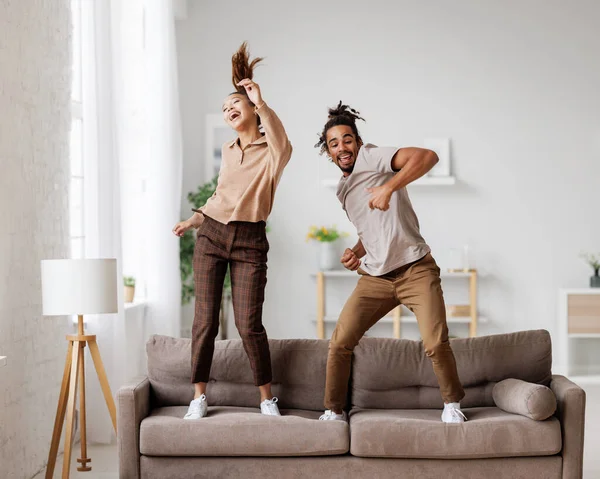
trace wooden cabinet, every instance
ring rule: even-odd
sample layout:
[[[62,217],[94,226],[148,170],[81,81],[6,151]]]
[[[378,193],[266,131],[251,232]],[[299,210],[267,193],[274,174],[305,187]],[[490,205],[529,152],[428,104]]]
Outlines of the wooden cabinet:
[[[577,343],[577,341],[596,341],[596,347],[600,347],[600,288],[586,288],[584,289],[562,289],[559,293],[559,321],[558,342],[554,350],[557,361],[557,372],[569,376],[576,374],[576,369],[581,368],[592,372],[591,377],[600,379],[600,364],[572,364],[571,356],[575,349],[581,348],[583,343]]]

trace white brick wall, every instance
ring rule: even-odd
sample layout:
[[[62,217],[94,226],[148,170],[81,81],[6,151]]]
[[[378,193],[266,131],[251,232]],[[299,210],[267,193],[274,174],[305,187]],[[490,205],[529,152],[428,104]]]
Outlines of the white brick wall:
[[[0,356],[8,356],[7,365],[0,369],[0,478],[28,478],[44,467],[47,457],[67,345],[64,335],[70,330],[67,318],[41,317],[40,259],[68,257],[68,215],[70,96],[71,61],[70,56],[70,13],[68,0],[1,0],[0,8]]]

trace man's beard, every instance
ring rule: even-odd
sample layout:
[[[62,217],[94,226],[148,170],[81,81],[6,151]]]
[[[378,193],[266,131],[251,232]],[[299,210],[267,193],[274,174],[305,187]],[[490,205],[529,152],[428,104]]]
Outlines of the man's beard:
[[[353,172],[354,167],[356,160],[355,155],[348,151],[342,151],[338,157],[341,156],[347,155],[351,155],[351,158],[355,160],[349,165],[344,166],[340,163],[338,158],[338,166],[341,170],[342,172],[350,174]]]
[[[352,164],[348,166],[344,167],[339,166],[342,172],[351,174],[353,171],[355,163]]]

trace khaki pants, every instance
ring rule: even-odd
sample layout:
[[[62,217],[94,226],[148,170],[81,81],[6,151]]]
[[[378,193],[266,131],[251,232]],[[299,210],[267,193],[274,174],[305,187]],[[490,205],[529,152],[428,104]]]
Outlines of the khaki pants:
[[[359,270],[360,278],[356,288],[344,306],[330,342],[327,369],[325,408],[338,411],[345,407],[353,350],[366,331],[390,311],[400,304],[405,304],[416,316],[426,354],[432,361],[433,368],[439,383],[442,397],[445,402],[459,402],[465,395],[459,379],[454,356],[448,341],[448,332],[445,307],[440,278],[440,270],[430,253],[423,258],[382,276],[371,276]],[[389,374],[401,374],[400,370]]]

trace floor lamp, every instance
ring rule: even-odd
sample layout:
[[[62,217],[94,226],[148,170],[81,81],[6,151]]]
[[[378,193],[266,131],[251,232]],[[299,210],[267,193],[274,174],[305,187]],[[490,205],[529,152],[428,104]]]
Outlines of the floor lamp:
[[[78,334],[65,336],[68,341],[68,349],[54,426],[45,479],[51,479],[53,475],[64,421],[66,416],[66,430],[64,446],[63,479],[69,478],[77,395],[79,386],[81,449],[78,471],[90,471],[88,464],[91,460],[87,455],[86,426],[84,348],[88,345],[109,412],[116,433],[116,409],[96,340],[96,336],[84,334],[83,314],[117,313],[118,309],[117,296],[117,272],[115,259],[80,259],[78,260],[42,260],[41,267],[43,314],[47,316],[66,315],[78,315]]]

